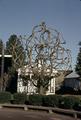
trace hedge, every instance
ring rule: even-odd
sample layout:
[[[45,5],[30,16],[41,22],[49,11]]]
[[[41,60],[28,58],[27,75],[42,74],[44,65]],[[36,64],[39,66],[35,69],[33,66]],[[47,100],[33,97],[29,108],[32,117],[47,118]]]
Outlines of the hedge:
[[[42,102],[43,96],[41,95],[36,95],[38,94],[34,95],[29,95],[28,99],[29,98],[28,100],[30,105],[35,105],[42,106]]]
[[[26,99],[27,95],[23,93],[15,93],[13,96],[13,104],[25,104]]]
[[[9,92],[0,92],[0,103],[10,103],[11,97],[11,93]]]
[[[62,97],[58,95],[46,95],[48,96],[44,96],[43,99],[43,106],[47,106],[48,108],[48,106],[53,107],[58,107],[59,105],[59,103]]]
[[[62,98],[59,105],[61,108],[67,109],[71,109],[76,108],[74,107],[80,103],[80,101],[77,97],[71,96],[66,96],[62,97]]]
[[[40,106],[55,107],[59,107],[65,109],[71,109],[80,110],[81,112],[81,96],[77,97],[79,96],[68,96],[54,95],[41,95],[35,94],[31,95],[27,95],[23,93],[16,93],[12,95],[11,93],[7,92],[0,92],[0,103],[10,103],[10,102],[14,104],[20,104],[35,105]]]

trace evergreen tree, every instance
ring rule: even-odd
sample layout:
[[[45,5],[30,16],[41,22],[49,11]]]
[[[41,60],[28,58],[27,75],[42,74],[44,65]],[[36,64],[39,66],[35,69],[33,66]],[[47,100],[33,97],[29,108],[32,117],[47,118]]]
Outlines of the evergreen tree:
[[[0,38],[0,54],[2,54],[3,42]]]
[[[6,43],[6,52],[7,54],[11,54],[12,56],[12,67],[16,70],[24,65],[25,59],[25,53],[23,45],[21,41],[17,36],[18,35],[11,35],[9,39]]]
[[[80,46],[79,51],[77,58],[76,69],[75,67],[76,72],[80,75],[81,78],[81,43],[80,41],[79,46]]]
[[[8,85],[6,89],[6,90],[11,92],[12,93],[16,92],[17,88],[17,79],[18,73],[17,72],[18,68],[20,68],[24,65],[25,61],[25,52],[23,44],[21,40],[19,40],[21,39],[16,36],[18,35],[11,35],[9,39],[6,43],[6,54],[10,55],[8,54],[12,55],[12,68],[11,66],[8,70]]]

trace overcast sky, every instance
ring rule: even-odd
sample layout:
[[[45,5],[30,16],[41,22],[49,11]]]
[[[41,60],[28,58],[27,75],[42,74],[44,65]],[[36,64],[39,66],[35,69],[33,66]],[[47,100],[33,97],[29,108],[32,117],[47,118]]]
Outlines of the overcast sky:
[[[79,0],[0,0],[0,38],[5,42],[7,41],[10,36],[10,35],[14,34],[21,35],[30,35],[32,30],[33,26],[37,25],[41,23],[41,21],[45,21],[48,27],[54,28],[61,32],[62,32],[63,36],[66,41],[66,47],[70,49],[71,49],[72,55],[72,63],[73,67],[75,66],[76,62],[76,57],[78,53],[78,48],[79,48],[78,44],[80,40],[81,42],[81,1]]]

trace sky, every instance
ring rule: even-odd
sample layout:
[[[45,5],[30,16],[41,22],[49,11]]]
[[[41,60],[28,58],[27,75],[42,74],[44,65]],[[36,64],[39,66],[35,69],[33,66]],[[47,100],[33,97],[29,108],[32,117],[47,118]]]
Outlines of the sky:
[[[6,40],[7,42],[11,34],[22,35],[22,36],[26,35],[29,36],[31,33],[34,26],[39,24],[43,21],[45,21],[46,25],[49,27],[56,29],[63,34],[63,38],[65,39],[66,43],[66,47],[71,50],[72,60],[72,67],[74,68],[76,64],[76,59],[79,51],[79,47],[78,44],[81,40],[81,1],[79,0],[0,0],[0,39],[2,39],[6,44]]]

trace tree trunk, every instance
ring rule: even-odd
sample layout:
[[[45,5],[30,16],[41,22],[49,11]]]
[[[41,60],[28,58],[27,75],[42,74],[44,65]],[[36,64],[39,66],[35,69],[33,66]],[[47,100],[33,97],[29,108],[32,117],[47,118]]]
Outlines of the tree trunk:
[[[39,94],[44,95],[44,87],[42,86],[40,86],[39,90]]]

